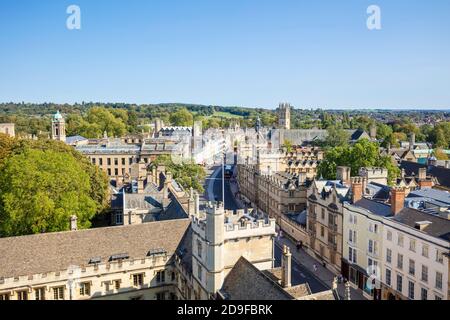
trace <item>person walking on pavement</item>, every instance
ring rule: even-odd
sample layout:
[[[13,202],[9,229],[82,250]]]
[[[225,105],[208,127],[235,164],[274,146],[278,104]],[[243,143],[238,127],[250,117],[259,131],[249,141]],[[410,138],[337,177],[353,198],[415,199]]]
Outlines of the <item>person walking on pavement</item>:
[[[313,265],[314,272],[317,272],[318,268],[316,264]]]

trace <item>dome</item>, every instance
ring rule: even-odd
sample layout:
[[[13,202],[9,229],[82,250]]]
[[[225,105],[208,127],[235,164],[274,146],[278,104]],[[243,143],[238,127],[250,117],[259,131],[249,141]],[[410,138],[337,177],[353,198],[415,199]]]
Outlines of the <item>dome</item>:
[[[59,111],[59,109],[56,114],[54,116],[54,120],[62,120],[63,118]]]

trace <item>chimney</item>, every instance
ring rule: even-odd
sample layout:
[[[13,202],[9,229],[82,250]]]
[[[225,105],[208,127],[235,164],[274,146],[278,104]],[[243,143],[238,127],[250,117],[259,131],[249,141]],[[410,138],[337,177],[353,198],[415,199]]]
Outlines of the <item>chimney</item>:
[[[282,264],[282,274],[281,285],[283,288],[287,288],[291,287],[291,255],[289,247],[288,248],[285,244],[283,249]]]
[[[376,125],[372,125],[370,128],[370,137],[372,140],[376,140],[377,134],[377,129]]]
[[[336,176],[338,181],[339,180],[343,182],[343,183],[347,185],[350,184],[351,180],[351,169],[350,167],[342,166],[338,166]]]
[[[394,215],[398,214],[404,207],[405,195],[405,190],[406,189],[402,188],[393,187],[391,190],[391,200],[390,198],[391,204],[391,210]]]
[[[78,227],[77,229],[77,217],[76,215],[72,215],[70,218],[70,227],[71,231],[77,231]]]
[[[360,200],[362,199],[363,191],[363,179],[360,177],[355,177],[351,178],[351,186],[352,202],[355,203]]]
[[[411,133],[409,137],[409,149],[412,150],[414,149],[415,141],[415,134],[413,133]]]
[[[426,180],[427,176],[427,169],[425,168],[421,168],[419,169],[419,173],[418,175],[419,181],[422,180]]]
[[[401,169],[401,178],[404,179],[406,174],[405,171],[405,169]]]

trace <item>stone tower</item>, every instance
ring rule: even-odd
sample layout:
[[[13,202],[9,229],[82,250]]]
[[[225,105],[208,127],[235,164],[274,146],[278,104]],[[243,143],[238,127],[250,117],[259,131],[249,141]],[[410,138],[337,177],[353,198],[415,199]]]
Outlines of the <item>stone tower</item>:
[[[206,208],[206,248],[206,287],[209,293],[213,294],[219,290],[223,284],[224,276],[224,252],[225,228],[224,224],[225,220],[225,213],[223,203],[215,203]]]
[[[279,123],[279,128],[282,129],[290,130],[291,126],[290,118],[291,116],[291,105],[288,103],[280,103],[279,106],[278,111]]]
[[[57,111],[57,113],[53,116],[52,123],[52,139],[65,142],[66,140],[65,120],[64,119],[59,111]]]

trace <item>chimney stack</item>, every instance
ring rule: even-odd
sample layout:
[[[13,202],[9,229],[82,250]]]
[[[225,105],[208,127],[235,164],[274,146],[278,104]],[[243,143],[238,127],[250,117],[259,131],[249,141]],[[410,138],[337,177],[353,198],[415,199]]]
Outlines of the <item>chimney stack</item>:
[[[337,169],[337,175],[336,173],[337,180],[338,180],[342,181],[345,185],[349,185],[351,181],[351,169],[350,167],[342,166],[338,166]]]
[[[352,202],[355,203],[360,200],[362,199],[363,191],[363,178],[359,177],[352,177],[351,180]]]
[[[418,176],[419,180],[425,180],[427,176],[427,169],[425,168],[421,168],[420,167]]]
[[[282,275],[281,284],[283,288],[287,288],[291,287],[291,255],[289,247],[285,246],[284,244],[282,259]]]
[[[404,207],[405,197],[405,189],[403,188],[393,187],[391,190],[391,199],[390,197],[391,205],[391,210],[394,215],[398,214]]]
[[[76,231],[78,230],[77,223],[77,217],[76,215],[72,215],[70,218],[70,227],[71,231]]]
[[[409,150],[414,150],[415,140],[415,134],[413,133],[411,133],[409,137]]]

